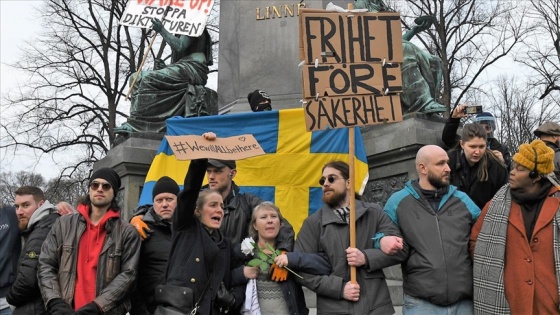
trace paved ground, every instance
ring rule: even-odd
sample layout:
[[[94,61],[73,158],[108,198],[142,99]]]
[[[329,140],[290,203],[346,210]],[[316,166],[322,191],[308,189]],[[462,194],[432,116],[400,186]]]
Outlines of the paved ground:
[[[400,306],[395,306],[395,315],[402,315],[402,307]],[[317,313],[317,312],[316,308],[310,308],[310,310],[309,315],[316,315]]]

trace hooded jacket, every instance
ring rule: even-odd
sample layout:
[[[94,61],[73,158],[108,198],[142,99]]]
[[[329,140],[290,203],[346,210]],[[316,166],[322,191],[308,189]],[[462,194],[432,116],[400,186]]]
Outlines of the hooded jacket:
[[[105,315],[125,315],[130,308],[129,296],[135,283],[140,249],[140,238],[136,229],[120,218],[110,218],[105,225],[107,233],[99,258],[96,276],[96,296],[94,301]],[[43,246],[39,264],[38,275],[41,292],[45,305],[50,301],[56,298],[62,298],[69,306],[73,306],[77,269],[78,244],[86,228],[86,221],[82,214],[76,213],[63,216],[54,224]]]
[[[43,306],[37,278],[38,260],[41,254],[41,247],[55,221],[60,217],[54,205],[47,201],[31,215],[26,229],[22,233],[24,245],[19,259],[17,277],[6,298],[8,303],[16,307],[12,314],[45,314],[46,310]]]
[[[414,185],[412,181],[408,181],[403,189],[393,194],[386,203],[384,210],[391,219],[401,230],[409,254],[407,260],[402,263],[404,293],[414,297],[426,300],[433,304],[445,306],[452,304],[464,299],[472,299],[473,290],[472,273],[472,262],[468,251],[470,231],[472,226],[480,214],[480,210],[476,205],[464,192],[458,191],[456,186],[450,185],[446,194],[441,199],[437,213],[423,195]]]

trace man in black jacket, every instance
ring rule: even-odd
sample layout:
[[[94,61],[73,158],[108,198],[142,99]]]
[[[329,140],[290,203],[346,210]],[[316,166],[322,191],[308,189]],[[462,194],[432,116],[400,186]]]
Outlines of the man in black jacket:
[[[552,122],[545,122],[534,131],[534,135],[540,138],[549,148],[553,149],[555,153],[553,162],[554,164],[554,172],[557,178],[560,179],[560,125],[556,123]]]
[[[16,277],[17,265],[21,250],[21,242],[20,231],[18,227],[18,220],[14,207],[2,207],[0,210],[0,289],[0,315],[11,315],[12,313],[9,305],[6,300],[6,296],[15,280]]]
[[[132,297],[132,308],[130,312],[131,315],[146,315],[153,314],[157,305],[154,297],[156,286],[165,283],[165,279],[169,254],[171,246],[172,228],[172,217],[177,205],[177,196],[179,192],[179,187],[174,180],[166,176],[164,176],[157,181],[152,192],[153,198],[153,205],[148,210],[143,219],[151,231],[150,237],[142,241],[137,285]]]
[[[24,244],[18,263],[18,271],[16,279],[11,288],[6,298],[9,304],[15,306],[14,315],[21,314],[46,314],[38,284],[37,273],[37,267],[42,245],[53,224],[59,216],[54,205],[47,201],[42,190],[36,187],[30,186],[22,186],[15,191],[15,205],[19,228],[22,232]]]

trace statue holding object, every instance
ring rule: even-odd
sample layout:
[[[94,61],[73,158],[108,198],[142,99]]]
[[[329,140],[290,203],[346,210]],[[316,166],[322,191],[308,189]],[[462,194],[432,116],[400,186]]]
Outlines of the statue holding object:
[[[440,58],[430,54],[422,50],[410,42],[415,35],[430,28],[432,24],[436,21],[434,17],[430,16],[424,16],[415,19],[416,25],[402,36],[403,52],[402,77],[403,91],[400,96],[403,114],[418,112],[427,114],[442,113],[447,110],[445,106],[436,101],[441,89],[442,71],[442,64]],[[368,9],[369,12],[381,12],[390,10],[382,0],[357,0],[355,4],[355,9]]]
[[[132,91],[130,115],[126,123],[115,129],[115,133],[126,134],[133,132],[148,132],[159,133],[166,131],[165,119],[175,116],[187,117],[213,115],[218,113],[216,92],[205,87],[207,81],[209,70],[208,66],[212,65],[211,37],[206,29],[200,37],[192,37],[185,35],[174,35],[170,33],[163,27],[163,23],[158,19],[152,19],[153,29],[162,36],[165,42],[172,48],[172,62],[166,66],[162,59],[157,59],[153,70],[140,71]],[[132,81],[136,74],[130,76]]]

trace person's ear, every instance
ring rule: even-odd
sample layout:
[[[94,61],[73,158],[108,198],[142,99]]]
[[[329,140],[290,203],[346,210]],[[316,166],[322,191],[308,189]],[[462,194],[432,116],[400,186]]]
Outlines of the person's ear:
[[[230,172],[229,176],[232,180],[236,175],[237,171],[236,169],[232,169]]]

